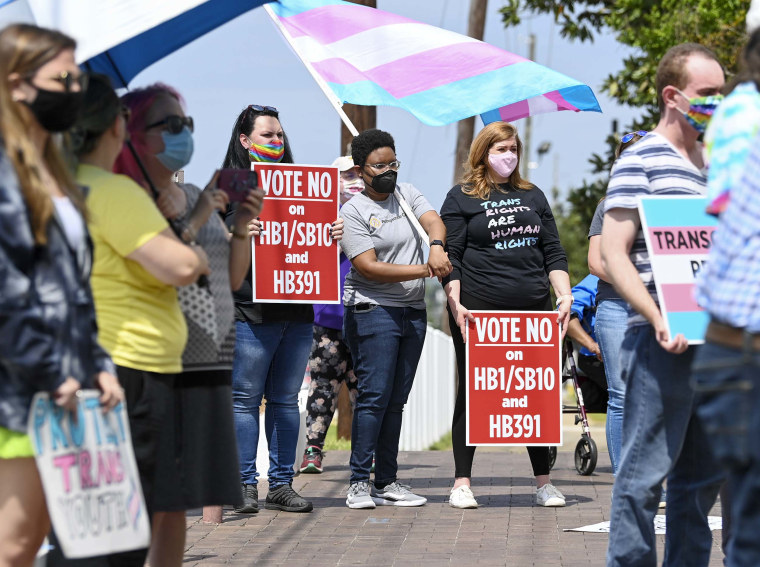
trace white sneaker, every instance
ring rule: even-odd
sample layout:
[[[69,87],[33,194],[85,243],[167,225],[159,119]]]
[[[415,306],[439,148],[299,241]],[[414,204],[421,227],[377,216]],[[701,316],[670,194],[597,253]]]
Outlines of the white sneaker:
[[[564,507],[566,504],[565,498],[559,490],[555,486],[550,483],[548,483],[536,490],[536,504],[540,506],[549,507]]]
[[[424,505],[428,499],[413,493],[408,489],[411,488],[396,481],[380,489],[376,489],[373,485],[371,489],[371,495],[373,502],[377,505],[387,505],[407,507],[418,506]]]
[[[355,509],[375,508],[376,506],[370,495],[368,482],[357,482],[351,484],[349,488],[346,501],[346,505],[350,508]]]
[[[469,486],[463,485],[451,490],[449,501],[450,506],[455,508],[466,509],[477,508],[478,504]]]

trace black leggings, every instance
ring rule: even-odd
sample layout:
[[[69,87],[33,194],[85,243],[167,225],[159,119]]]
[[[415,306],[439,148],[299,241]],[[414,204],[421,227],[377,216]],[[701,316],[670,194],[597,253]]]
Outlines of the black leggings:
[[[450,327],[455,349],[457,363],[458,377],[457,394],[452,423],[452,439],[455,464],[455,478],[471,477],[472,466],[476,446],[466,445],[466,356],[465,345],[460,331],[447,305]],[[552,311],[553,309],[550,296],[532,305],[513,307],[493,304],[461,292],[460,303],[470,310],[513,310],[536,311]],[[550,471],[549,447],[528,446],[527,449],[533,470],[534,476],[548,475]]]

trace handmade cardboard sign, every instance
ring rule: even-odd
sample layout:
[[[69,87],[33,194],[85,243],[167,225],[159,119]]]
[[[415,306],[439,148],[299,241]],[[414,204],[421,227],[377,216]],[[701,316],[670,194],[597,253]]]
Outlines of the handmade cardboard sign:
[[[80,558],[148,547],[150,540],[150,527],[133,450],[125,405],[121,404],[104,415],[99,403],[100,392],[94,390],[82,390],[79,395],[76,414],[56,405],[47,393],[37,393],[33,400],[28,425],[28,433],[33,446],[51,520],[63,552],[67,558]]]

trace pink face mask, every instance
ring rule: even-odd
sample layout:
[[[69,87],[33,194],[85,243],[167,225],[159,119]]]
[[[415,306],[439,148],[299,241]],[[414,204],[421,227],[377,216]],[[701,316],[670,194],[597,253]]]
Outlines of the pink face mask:
[[[488,158],[489,160],[489,164],[498,175],[504,178],[508,178],[517,166],[518,158],[516,154],[510,151],[497,154],[489,154]]]
[[[340,195],[341,203],[344,204],[354,196],[364,190],[364,183],[362,179],[357,177],[357,178],[347,181],[340,177],[340,183],[341,193]]]

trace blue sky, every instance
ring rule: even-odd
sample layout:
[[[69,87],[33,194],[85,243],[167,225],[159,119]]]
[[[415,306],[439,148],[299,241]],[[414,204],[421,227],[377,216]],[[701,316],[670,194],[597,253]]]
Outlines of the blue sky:
[[[186,180],[203,186],[222,161],[234,121],[241,109],[251,103],[276,106],[292,145],[296,162],[308,164],[330,164],[340,151],[340,121],[333,109],[262,8],[258,8],[217,29],[143,71],[129,84],[133,89],[159,80],[177,88],[186,100],[187,112],[195,118],[195,155],[186,170]],[[559,29],[549,17],[526,18],[521,26],[507,30],[503,28],[498,10],[503,4],[500,0],[489,0],[484,40],[489,43],[527,57],[529,33],[537,34],[536,61],[590,85],[597,95],[603,114],[561,112],[542,115],[533,118],[533,149],[546,140],[552,143],[552,149],[531,172],[531,180],[549,195],[555,179],[561,194],[592,175],[587,160],[591,153],[605,151],[604,141],[615,118],[623,129],[637,113],[627,108],[618,106],[599,92],[604,77],[620,68],[627,51],[610,36],[600,37],[592,44],[570,43],[560,38]],[[404,110],[381,106],[378,110],[378,127],[390,132],[395,137],[397,154],[403,165],[399,173],[400,181],[411,182],[426,195],[434,207],[439,208],[452,185],[456,124],[440,127],[425,126]],[[461,33],[466,33],[469,0],[378,0],[378,8]],[[522,135],[525,120],[515,122]],[[483,127],[478,117],[475,129]]]

